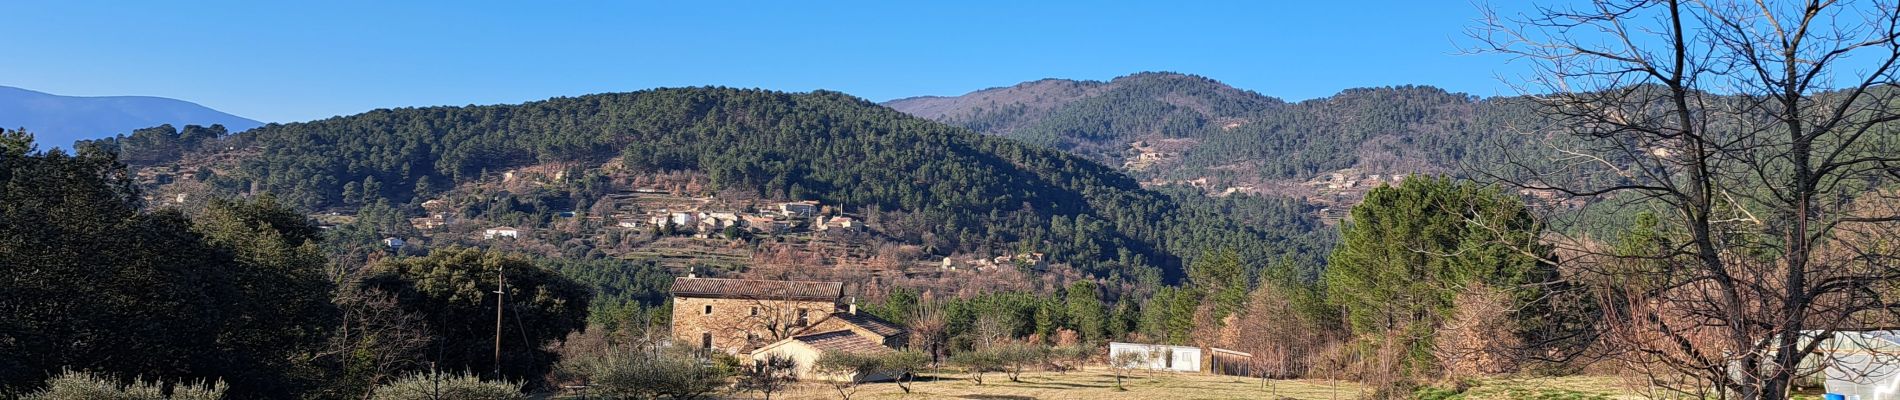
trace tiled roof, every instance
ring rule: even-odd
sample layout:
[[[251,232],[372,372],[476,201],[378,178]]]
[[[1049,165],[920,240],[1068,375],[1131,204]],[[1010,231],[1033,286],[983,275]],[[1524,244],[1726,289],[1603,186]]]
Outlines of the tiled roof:
[[[682,277],[675,280],[672,287],[673,296],[684,297],[700,297],[772,300],[835,301],[843,296],[843,283],[835,282],[784,281]]]
[[[847,330],[835,331],[794,337],[791,339],[805,343],[823,352],[835,352],[868,353],[872,354],[895,351],[879,343]]]
[[[838,312],[831,315],[832,318],[837,318],[844,322],[857,326],[882,336],[889,337],[906,332],[904,328],[893,323],[868,314],[855,314],[844,312]]]

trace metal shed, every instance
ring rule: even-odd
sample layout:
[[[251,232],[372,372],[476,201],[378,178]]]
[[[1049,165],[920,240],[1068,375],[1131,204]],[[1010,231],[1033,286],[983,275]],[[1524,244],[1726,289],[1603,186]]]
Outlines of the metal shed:
[[[1145,368],[1153,370],[1161,370],[1183,372],[1202,372],[1202,350],[1197,347],[1154,344],[1146,344],[1111,342],[1109,346],[1109,358],[1113,359],[1123,353],[1141,353],[1147,355]]]
[[[1251,377],[1258,376],[1254,370],[1254,359],[1251,353],[1213,347],[1209,347],[1210,372],[1221,375],[1242,376]]]

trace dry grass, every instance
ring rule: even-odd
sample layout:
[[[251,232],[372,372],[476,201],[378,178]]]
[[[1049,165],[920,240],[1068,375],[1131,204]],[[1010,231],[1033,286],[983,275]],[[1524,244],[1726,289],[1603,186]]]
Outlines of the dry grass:
[[[1025,372],[1022,382],[1009,382],[1002,373],[986,374],[984,385],[977,385],[961,373],[926,374],[913,387],[914,393],[904,394],[895,383],[865,383],[850,397],[854,400],[914,400],[937,399],[986,400],[1076,399],[1101,400],[1267,399],[1332,400],[1356,399],[1365,393],[1359,384],[1346,381],[1306,380],[1269,380],[1264,383],[1258,379],[1186,373],[1138,372],[1125,380],[1126,391],[1117,390],[1111,372],[1101,367],[1091,367],[1085,370],[1062,374],[1051,372]],[[1661,391],[1644,390],[1633,386],[1627,379],[1602,374],[1564,377],[1500,378],[1483,379],[1454,400],[1604,400],[1667,399],[1680,398]],[[840,395],[831,387],[821,383],[799,383],[794,388],[775,394],[772,399],[799,400],[839,399]],[[761,399],[758,393],[723,393],[721,399]],[[1805,392],[1795,395],[1796,400],[1819,400],[1819,395]],[[560,399],[574,399],[579,397],[555,396]]]
[[[1653,398],[1648,395],[1661,393],[1644,393],[1631,385],[1627,379],[1613,376],[1586,375],[1581,376],[1521,378],[1498,378],[1482,380],[1480,385],[1467,391],[1464,398],[1469,400],[1540,399],[1622,400],[1645,399]]]
[[[870,400],[913,399],[1010,400],[1055,399],[1118,400],[1255,399],[1345,400],[1358,398],[1365,392],[1356,382],[1314,380],[1268,380],[1265,387],[1260,379],[1185,373],[1139,372],[1125,381],[1126,391],[1115,390],[1113,374],[1100,367],[1092,367],[1086,370],[1061,374],[1050,372],[1027,372],[1021,382],[1010,382],[1001,373],[985,375],[985,385],[975,385],[966,375],[949,372],[925,375],[914,387],[916,393],[904,394],[894,383],[874,383],[862,385],[850,398]],[[1560,377],[1510,378],[1503,377],[1483,379],[1455,400],[1599,400],[1674,399],[1678,397],[1665,392],[1638,388],[1625,378],[1603,375]],[[802,400],[839,399],[838,393],[832,387],[819,383],[801,383],[795,388],[774,395],[774,399]],[[760,399],[757,393],[726,394],[728,399]],[[1819,400],[1818,394],[1800,393],[1795,399]]]
[[[905,394],[894,383],[874,383],[861,385],[851,399],[995,399],[1018,400],[1040,399],[1139,400],[1214,399],[1281,399],[1319,400],[1352,399],[1358,397],[1360,388],[1356,383],[1309,380],[1269,380],[1264,383],[1259,379],[1186,373],[1138,372],[1124,380],[1125,391],[1116,389],[1114,377],[1110,371],[1097,367],[1063,374],[1048,372],[1025,372],[1021,382],[1011,382],[1002,374],[985,374],[985,384],[977,385],[961,373],[927,374],[912,387],[915,393]],[[802,383],[788,392],[774,395],[774,399],[808,400],[840,398],[831,386],[814,383]],[[758,398],[757,393],[748,393],[738,398]]]

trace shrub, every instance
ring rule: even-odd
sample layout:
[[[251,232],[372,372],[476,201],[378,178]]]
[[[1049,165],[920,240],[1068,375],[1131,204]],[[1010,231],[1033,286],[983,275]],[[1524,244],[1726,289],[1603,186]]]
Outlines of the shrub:
[[[976,350],[957,353],[951,357],[950,362],[963,368],[970,373],[974,382],[979,385],[983,384],[983,373],[988,372],[1003,371],[1004,363],[994,352],[985,350]]]
[[[892,353],[888,353],[880,357],[882,366],[887,373],[893,374],[901,390],[905,393],[911,393],[911,383],[916,373],[925,367],[930,361],[929,356],[920,351],[912,350],[908,350]]]
[[[751,367],[746,368],[735,383],[735,391],[756,391],[761,393],[766,400],[770,400],[773,393],[780,391],[796,380],[796,361],[789,357],[777,354],[771,354],[764,359],[756,360]]]
[[[663,396],[675,399],[695,399],[720,390],[727,386],[727,378],[732,375],[732,370],[704,358],[698,357],[683,349],[663,348],[646,353],[604,358],[594,364],[591,372],[592,384],[596,392],[604,395],[637,398],[651,398]]]
[[[856,391],[858,382],[870,375],[881,374],[887,371],[882,354],[871,354],[847,352],[826,352],[817,361],[814,368],[827,374],[837,375],[846,379],[834,379],[827,382],[837,391],[842,399],[848,400]]]
[[[375,400],[511,400],[526,399],[521,393],[522,383],[499,381],[485,381],[472,374],[460,374],[431,371],[411,374],[376,388],[371,398]]]
[[[995,352],[997,357],[1002,363],[1007,377],[1013,382],[1020,382],[1021,375],[1027,366],[1040,364],[1047,360],[1048,347],[1026,343],[1011,343],[986,350]]]
[[[1095,347],[1084,344],[1073,344],[1066,346],[1062,346],[1051,348],[1048,353],[1050,369],[1063,373],[1078,369],[1088,361],[1094,354]]]
[[[66,371],[49,379],[45,389],[25,396],[24,400],[215,400],[222,399],[227,387],[223,382],[180,383],[173,385],[172,395],[164,395],[164,383],[134,379],[127,385],[112,377],[83,372]]]
[[[1126,390],[1123,384],[1124,378],[1131,371],[1142,366],[1148,362],[1149,358],[1147,353],[1133,351],[1116,354],[1109,359],[1110,367],[1113,371],[1117,390]]]

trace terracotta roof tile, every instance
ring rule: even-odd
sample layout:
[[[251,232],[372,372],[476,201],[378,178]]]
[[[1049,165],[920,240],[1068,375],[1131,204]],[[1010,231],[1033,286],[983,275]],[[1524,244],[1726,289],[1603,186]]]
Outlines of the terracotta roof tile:
[[[844,352],[873,354],[889,352],[893,352],[894,350],[879,343],[847,330],[836,331],[792,337],[793,340],[803,342],[823,352]]]
[[[837,318],[844,322],[854,325],[883,336],[888,337],[903,333],[906,331],[903,327],[868,314],[855,314],[844,312],[838,312],[831,315],[833,318]]]

